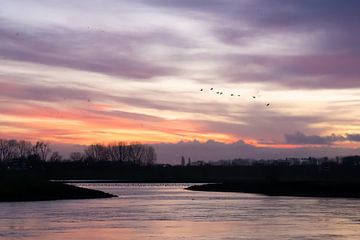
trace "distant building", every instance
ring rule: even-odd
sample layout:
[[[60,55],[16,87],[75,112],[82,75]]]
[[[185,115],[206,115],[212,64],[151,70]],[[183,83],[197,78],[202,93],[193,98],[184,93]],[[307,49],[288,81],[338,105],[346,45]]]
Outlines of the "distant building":
[[[181,158],[181,166],[185,166],[185,157],[183,155]]]
[[[190,161],[191,166],[203,166],[207,164],[203,161],[199,160],[200,161],[196,161],[192,163]]]

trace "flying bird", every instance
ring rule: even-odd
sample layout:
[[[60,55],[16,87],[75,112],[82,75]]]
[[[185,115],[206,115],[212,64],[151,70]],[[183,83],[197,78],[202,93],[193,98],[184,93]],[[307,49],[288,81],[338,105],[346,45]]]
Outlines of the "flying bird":
[[[213,88],[209,89],[212,90],[213,90]]]
[[[199,90],[202,91],[203,91],[203,89]]]
[[[257,96],[253,96],[254,100],[256,97]]]
[[[267,107],[270,106],[270,103],[267,103],[266,105]]]
[[[231,94],[231,96],[234,96],[234,94]]]

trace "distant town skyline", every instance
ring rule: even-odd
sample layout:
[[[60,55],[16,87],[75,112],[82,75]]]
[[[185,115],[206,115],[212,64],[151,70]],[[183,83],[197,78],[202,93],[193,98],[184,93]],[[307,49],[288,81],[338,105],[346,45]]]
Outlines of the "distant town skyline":
[[[241,157],[248,158],[314,156],[339,156],[360,153],[360,25],[360,1],[310,0],[295,1],[281,0],[193,0],[69,1],[20,1],[2,0],[0,10],[0,138],[48,141],[65,153],[92,143],[108,143],[117,141],[153,143],[161,162],[179,162],[182,155],[195,160],[213,160]]]

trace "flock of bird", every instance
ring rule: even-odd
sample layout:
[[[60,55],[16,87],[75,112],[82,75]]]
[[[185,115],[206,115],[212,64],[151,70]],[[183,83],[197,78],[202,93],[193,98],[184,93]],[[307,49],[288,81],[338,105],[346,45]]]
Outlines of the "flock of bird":
[[[228,95],[231,97],[240,97],[240,94],[236,94],[232,93]],[[224,93],[220,91],[216,91],[216,94],[219,95],[225,95]],[[210,88],[210,91],[215,92],[214,88]],[[266,103],[266,105],[264,106],[269,107],[270,105],[270,103]],[[203,92],[206,90],[202,88],[202,89],[199,90],[202,92]],[[254,95],[254,96],[251,97],[254,99],[255,99],[258,97]]]

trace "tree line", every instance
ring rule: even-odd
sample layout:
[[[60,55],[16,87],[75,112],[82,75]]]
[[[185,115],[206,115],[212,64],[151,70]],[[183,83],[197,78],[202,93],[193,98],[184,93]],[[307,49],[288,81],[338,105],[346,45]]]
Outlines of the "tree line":
[[[156,160],[156,154],[155,149],[151,146],[138,143],[128,144],[121,142],[106,145],[100,144],[93,144],[89,146],[85,149],[84,154],[76,152],[70,154],[70,159],[74,161],[80,160],[84,159],[88,161],[114,161],[123,163],[127,162],[136,165],[153,165]]]
[[[34,144],[28,141],[20,140],[21,141],[13,140],[0,139],[0,162],[8,162],[12,160],[21,159],[36,158],[41,161],[47,161],[51,152],[49,143],[39,141]],[[56,154],[54,151],[53,155]]]
[[[5,165],[9,165],[21,162],[27,165],[35,165],[43,162],[63,162],[67,161],[78,162],[95,162],[110,161],[127,164],[143,166],[148,165],[153,165],[156,161],[156,154],[155,149],[151,146],[138,143],[133,143],[129,144],[124,142],[120,142],[108,144],[91,144],[85,148],[84,152],[72,152],[69,157],[65,159],[56,151],[52,151],[49,143],[40,141],[33,143],[29,141],[0,139],[0,164]]]

